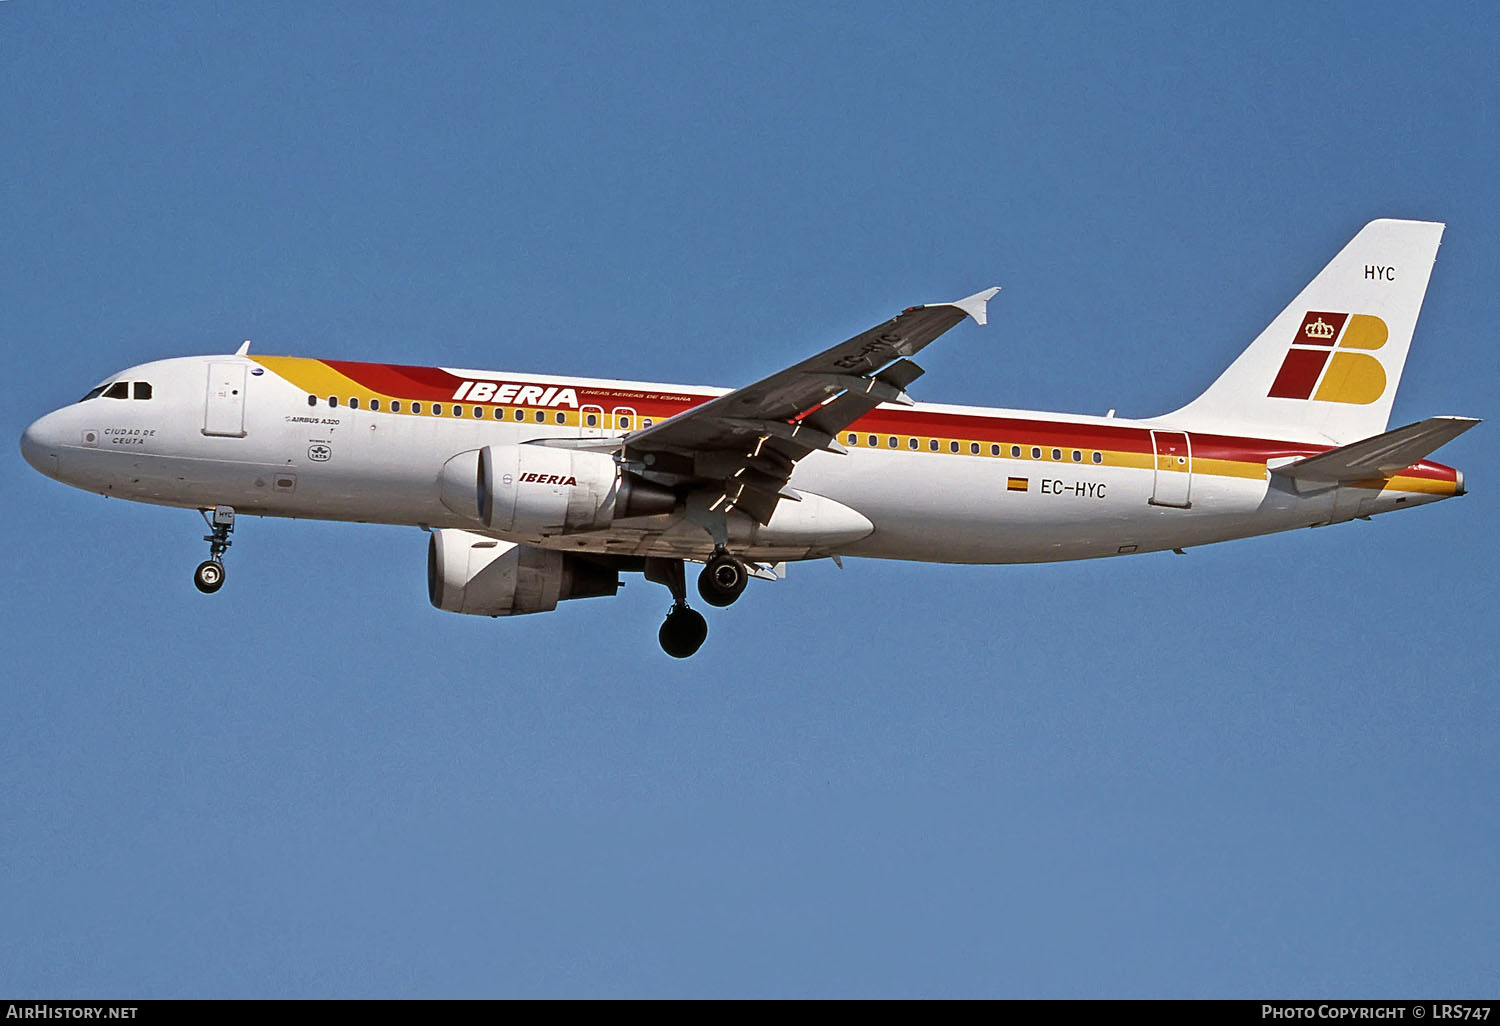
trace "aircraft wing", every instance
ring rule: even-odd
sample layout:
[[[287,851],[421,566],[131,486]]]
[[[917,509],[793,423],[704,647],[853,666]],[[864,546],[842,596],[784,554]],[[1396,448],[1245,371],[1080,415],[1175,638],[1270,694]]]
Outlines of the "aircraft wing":
[[[892,319],[793,366],[631,435],[624,440],[625,458],[647,476],[673,483],[695,480],[716,482],[723,490],[711,509],[740,509],[765,524],[781,498],[798,498],[786,486],[795,463],[813,451],[844,452],[835,435],[883,401],[911,405],[904,388],[924,372],[910,357],[968,316],[985,325],[988,302],[1000,289],[991,288],[954,302],[911,307]]]
[[[1479,423],[1479,419],[1443,416],[1430,418],[1313,456],[1271,468],[1273,473],[1298,481],[1311,483],[1357,481],[1388,476],[1423,459],[1440,447]]]

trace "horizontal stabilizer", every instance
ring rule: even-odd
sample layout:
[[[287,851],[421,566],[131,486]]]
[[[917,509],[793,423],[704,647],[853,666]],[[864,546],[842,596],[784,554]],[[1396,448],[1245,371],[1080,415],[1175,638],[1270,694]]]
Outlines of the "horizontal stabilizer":
[[[1444,416],[1430,418],[1307,458],[1270,468],[1272,473],[1298,481],[1332,483],[1363,480],[1389,476],[1423,459],[1440,447],[1479,423],[1480,419]]]

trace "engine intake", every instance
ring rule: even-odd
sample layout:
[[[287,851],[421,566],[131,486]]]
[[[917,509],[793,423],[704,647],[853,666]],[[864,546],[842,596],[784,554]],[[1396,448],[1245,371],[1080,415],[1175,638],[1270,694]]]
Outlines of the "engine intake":
[[[561,600],[614,595],[621,584],[618,571],[562,553],[498,540],[458,529],[433,529],[428,550],[428,587],[431,604],[446,611],[495,617],[552,611]]]

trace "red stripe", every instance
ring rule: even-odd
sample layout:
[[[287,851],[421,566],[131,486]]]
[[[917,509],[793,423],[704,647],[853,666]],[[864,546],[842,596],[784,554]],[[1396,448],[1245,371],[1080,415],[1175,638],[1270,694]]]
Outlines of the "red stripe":
[[[332,360],[326,360],[326,365],[371,390],[395,397],[420,400],[449,399],[463,380],[437,368]]]
[[[1082,424],[1038,419],[878,408],[855,422],[845,431],[863,434],[939,437],[1020,445],[1149,454],[1153,452],[1150,429],[1097,424]],[[371,390],[403,399],[448,400],[464,380],[438,368],[331,360],[322,362]],[[619,406],[631,406],[639,416],[663,419],[708,402],[713,396],[629,388],[589,388],[570,384],[566,378],[536,379],[534,383],[575,388],[581,405],[599,406],[608,411]],[[1330,446],[1276,440],[1189,433],[1193,458],[1258,463],[1277,457],[1305,457],[1328,451]],[[1456,481],[1454,468],[1424,460],[1400,472],[1406,475],[1442,481]],[[1319,350],[1303,350],[1321,359],[1327,354]]]

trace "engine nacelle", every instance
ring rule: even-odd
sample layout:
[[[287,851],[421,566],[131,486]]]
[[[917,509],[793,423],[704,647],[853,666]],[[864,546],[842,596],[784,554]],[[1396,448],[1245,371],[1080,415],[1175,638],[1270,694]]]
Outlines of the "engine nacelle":
[[[479,517],[487,527],[502,533],[550,535],[605,527],[615,519],[671,512],[676,505],[676,496],[669,490],[623,471],[609,454],[534,445],[487,446],[479,451],[477,490]]]
[[[430,602],[437,608],[452,612],[493,616],[503,616],[550,611],[562,600],[614,595],[620,586],[619,572],[563,553],[506,542],[456,529],[436,529],[431,532],[428,555],[428,585]]]
[[[549,535],[600,528],[619,518],[671,513],[678,501],[670,490],[626,472],[607,454],[534,445],[501,445],[466,451],[451,458],[443,467],[438,480],[441,502],[454,512],[502,533]]]

